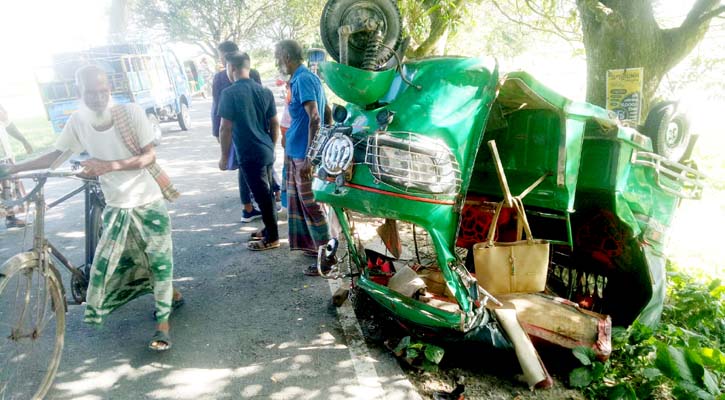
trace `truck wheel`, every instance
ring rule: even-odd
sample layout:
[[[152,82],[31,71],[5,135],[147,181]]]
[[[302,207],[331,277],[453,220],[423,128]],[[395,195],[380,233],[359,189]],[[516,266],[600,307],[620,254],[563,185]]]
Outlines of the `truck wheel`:
[[[163,132],[159,121],[157,115],[149,113],[147,116],[148,120],[151,125],[153,133],[154,138],[153,143],[156,147],[159,145],[161,141]]]
[[[676,103],[672,102],[662,102],[653,106],[647,117],[644,128],[644,133],[652,140],[653,148],[655,152],[671,161],[677,162],[681,161],[686,154],[690,143],[691,133],[689,129],[689,122],[685,115],[678,112]]]
[[[191,127],[191,120],[189,111],[188,107],[185,103],[181,103],[180,110],[177,115],[177,119],[180,127],[182,131],[188,131]]]

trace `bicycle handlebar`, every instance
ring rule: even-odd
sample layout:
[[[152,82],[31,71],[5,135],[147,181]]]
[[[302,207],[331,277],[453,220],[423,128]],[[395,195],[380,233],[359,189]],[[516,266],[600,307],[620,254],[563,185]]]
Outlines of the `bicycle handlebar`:
[[[53,178],[79,177],[79,172],[67,171],[49,171],[22,173],[11,175],[3,179],[9,179],[13,180],[18,179],[31,179],[36,180],[40,179]]]
[[[90,182],[98,182],[97,178],[90,178],[81,176],[80,172],[70,171],[55,171],[45,170],[47,171],[14,174],[2,179],[32,179],[38,181],[43,181],[49,178],[73,178]],[[4,200],[0,199],[0,207],[10,208],[21,205],[32,200],[31,199],[44,187],[45,182],[39,182],[31,191],[21,198],[13,200]]]

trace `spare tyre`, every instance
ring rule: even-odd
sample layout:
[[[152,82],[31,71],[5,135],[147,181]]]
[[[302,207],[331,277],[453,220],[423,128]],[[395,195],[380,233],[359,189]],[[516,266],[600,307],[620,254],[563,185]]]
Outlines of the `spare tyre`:
[[[323,10],[320,23],[321,39],[326,50],[335,61],[340,62],[340,47],[338,29],[343,26],[359,24],[365,20],[372,20],[381,24],[382,44],[375,55],[368,55],[374,58],[375,66],[384,64],[393,57],[394,53],[400,47],[402,32],[402,20],[395,1],[391,0],[329,0]],[[359,69],[365,60],[368,43],[372,40],[370,32],[360,32],[350,36],[348,43],[348,64]]]
[[[682,113],[678,112],[676,102],[668,101],[655,104],[649,112],[642,132],[652,140],[653,148],[655,152],[671,161],[680,162],[687,152],[690,141],[691,134],[688,118]]]

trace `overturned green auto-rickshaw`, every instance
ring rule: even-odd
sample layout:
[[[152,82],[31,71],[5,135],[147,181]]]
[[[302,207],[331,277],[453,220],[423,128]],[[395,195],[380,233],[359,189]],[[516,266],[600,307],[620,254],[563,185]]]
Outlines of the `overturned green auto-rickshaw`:
[[[665,248],[668,228],[681,199],[699,198],[704,177],[686,161],[689,152],[658,154],[653,147],[653,138],[660,144],[686,148],[689,144],[674,113],[658,108],[650,119],[651,131],[624,126],[612,113],[592,104],[566,99],[524,72],[499,73],[496,63],[477,58],[441,57],[401,61],[400,21],[394,3],[387,1],[330,1],[322,14],[322,37],[328,52],[337,62],[320,63],[319,70],[326,85],[347,104],[333,108],[334,125],[322,127],[308,155],[316,167],[313,189],[316,200],[330,206],[340,226],[342,249],[335,254],[335,242],[320,250],[320,259],[340,261],[329,276],[353,275],[353,287],[366,293],[402,322],[433,331],[472,335],[491,320],[491,295],[475,275],[474,244],[485,242],[497,204],[507,200],[507,191],[521,199],[534,237],[550,242],[546,287],[547,295],[569,300],[572,307],[610,316],[614,325],[628,325],[636,319],[651,326],[659,321],[665,294]],[[412,295],[390,287],[389,281],[403,267],[411,267],[424,280],[425,288]],[[384,247],[374,251],[360,235],[357,219],[376,221]],[[520,226],[514,213],[509,213],[510,224],[499,225],[498,238],[515,240]],[[429,242],[428,260],[421,260],[422,240]],[[490,152],[487,143],[493,141],[499,154]],[[431,279],[431,269],[438,273],[440,280]],[[497,174],[497,162],[504,168]]]

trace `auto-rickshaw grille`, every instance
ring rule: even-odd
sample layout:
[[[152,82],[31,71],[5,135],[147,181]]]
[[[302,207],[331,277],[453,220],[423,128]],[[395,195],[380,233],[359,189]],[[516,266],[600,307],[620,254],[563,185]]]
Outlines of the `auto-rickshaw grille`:
[[[461,171],[454,155],[443,141],[408,132],[389,132],[378,132],[367,139],[365,163],[370,167],[372,175],[380,181],[405,191],[438,194],[455,194],[459,192],[461,184]]]

